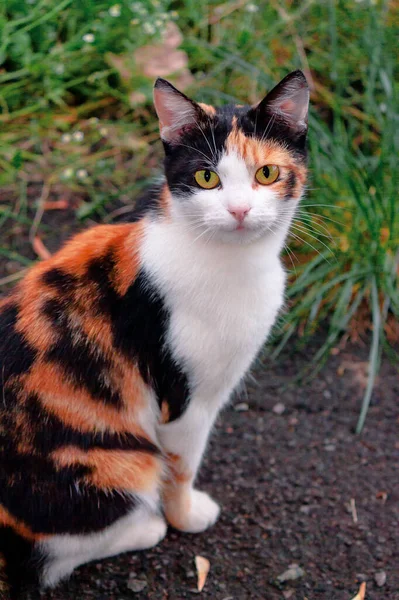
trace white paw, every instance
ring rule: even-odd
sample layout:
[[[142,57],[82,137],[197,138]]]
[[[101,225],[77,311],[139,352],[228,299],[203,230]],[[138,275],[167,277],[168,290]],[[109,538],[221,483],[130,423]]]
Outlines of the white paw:
[[[220,507],[207,493],[192,489],[190,497],[190,509],[184,520],[184,531],[191,533],[196,533],[204,531],[213,525],[216,521],[220,513]]]
[[[134,549],[139,550],[150,548],[156,545],[165,537],[167,530],[167,525],[165,521],[161,516],[155,515],[150,515],[141,526],[138,526],[136,532],[136,541]]]

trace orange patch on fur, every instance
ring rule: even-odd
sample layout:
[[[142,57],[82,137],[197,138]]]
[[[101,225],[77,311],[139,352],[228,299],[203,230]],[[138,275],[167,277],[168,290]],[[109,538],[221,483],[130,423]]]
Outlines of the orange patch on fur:
[[[88,263],[92,260],[106,255],[111,249],[115,254],[115,261],[114,284],[117,292],[123,295],[134,280],[137,275],[140,265],[139,249],[145,224],[141,221],[136,223],[123,225],[100,225],[77,235],[64,247],[49,259],[32,267],[28,272],[18,289],[18,298],[20,309],[17,330],[24,335],[28,342],[37,349],[45,351],[55,339],[54,327],[42,313],[42,308],[46,301],[59,298],[57,291],[41,282],[41,278],[48,271],[54,268],[60,268],[66,273],[77,277],[85,275]],[[96,304],[98,291],[94,285],[87,284],[84,279],[75,294],[75,302],[86,315],[91,312],[90,308]],[[94,334],[105,340],[107,325],[101,326],[92,321],[90,325]]]
[[[226,141],[226,147],[227,153],[234,153],[240,155],[246,163],[249,170],[253,171],[254,175],[258,168],[268,164],[276,165],[281,168],[291,171],[295,174],[296,180],[295,190],[291,193],[293,198],[299,197],[306,180],[307,169],[302,163],[296,161],[287,148],[273,140],[259,140],[253,137],[248,137],[237,126],[237,119],[233,116],[233,125],[232,130]],[[272,188],[284,198],[286,189],[286,181],[283,179],[274,183]],[[255,190],[260,184],[254,179],[252,186]]]
[[[160,481],[162,472],[162,463],[160,459],[152,455],[138,451],[114,450],[93,449],[86,452],[72,446],[65,446],[53,452],[51,457],[58,467],[64,467],[79,463],[92,468],[94,472],[84,477],[87,482],[100,488],[113,489],[129,492],[153,492]]]
[[[168,476],[163,485],[163,501],[165,514],[169,523],[177,529],[185,530],[185,519],[191,507],[191,501],[190,497],[191,493],[193,476],[184,466],[181,457],[175,454],[168,453],[167,458]]]
[[[112,331],[111,324],[103,317],[93,316],[89,315],[84,315],[79,324],[82,330],[92,342],[94,340],[102,351],[111,355],[115,352],[112,342]]]
[[[170,416],[170,412],[168,403],[164,400],[161,405],[161,421],[160,419],[161,424],[165,424],[169,422]]]
[[[85,274],[88,263],[92,260],[103,256],[111,246],[116,247],[122,244],[134,229],[135,224],[123,224],[121,225],[99,225],[78,234],[64,247],[49,260],[44,263],[48,268],[59,267],[74,275],[81,276]]]
[[[6,527],[10,527],[18,534],[24,538],[30,541],[38,541],[46,539],[48,536],[43,534],[39,534],[34,532],[24,523],[20,520],[15,517],[10,513],[0,504],[0,526]]]
[[[186,529],[185,523],[191,507],[191,484],[181,484],[183,485],[175,486],[165,487],[163,493],[163,506],[165,515],[168,522],[177,529],[182,530]]]
[[[46,351],[56,338],[56,333],[53,326],[42,313],[42,308],[45,302],[55,297],[53,291],[44,288],[35,275],[35,278],[30,278],[29,283],[24,280],[22,289],[24,293],[20,295],[18,320],[16,324],[16,330],[23,335],[29,344],[38,350]]]
[[[137,435],[144,435],[141,429],[137,424],[138,412],[147,401],[148,390],[137,371],[130,364],[125,376],[129,383],[121,381],[122,396],[125,400],[125,405],[123,409],[116,409],[92,398],[84,389],[76,389],[65,378],[65,374],[56,364],[37,362],[32,366],[30,372],[22,379],[26,393],[34,393],[38,394],[44,408],[62,420],[64,424],[83,432],[101,431],[120,432],[128,432]],[[126,396],[128,389],[129,397]]]
[[[115,286],[120,295],[124,295],[137,276],[140,266],[140,248],[145,228],[145,220],[134,223],[130,226],[130,230],[127,236],[124,235],[113,244],[116,262],[116,275]]]
[[[168,219],[170,218],[170,212],[171,194],[170,190],[167,184],[166,185],[165,183],[160,192],[159,201],[161,209],[163,215]]]
[[[168,481],[174,484],[181,484],[186,483],[192,480],[192,473],[188,472],[184,465],[182,458],[178,455],[171,453],[167,453],[167,464],[169,472],[169,476]]]
[[[216,108],[211,105],[209,105],[205,103],[199,103],[199,106],[210,116],[214,116],[216,113]]]

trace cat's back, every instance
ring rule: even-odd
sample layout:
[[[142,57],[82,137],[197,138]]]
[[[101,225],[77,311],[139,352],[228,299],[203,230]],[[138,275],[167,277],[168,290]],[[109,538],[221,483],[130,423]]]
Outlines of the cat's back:
[[[56,338],[57,328],[53,318],[57,310],[65,312],[74,310],[84,316],[95,310],[95,303],[100,301],[103,291],[100,280],[101,274],[104,283],[112,267],[116,291],[128,287],[135,275],[131,268],[131,260],[137,250],[142,229],[141,223],[120,225],[102,225],[94,227],[76,235],[60,250],[50,258],[31,267],[23,279],[9,295],[0,301],[0,361],[3,373],[0,383],[29,369],[29,365],[38,355],[46,350]]]

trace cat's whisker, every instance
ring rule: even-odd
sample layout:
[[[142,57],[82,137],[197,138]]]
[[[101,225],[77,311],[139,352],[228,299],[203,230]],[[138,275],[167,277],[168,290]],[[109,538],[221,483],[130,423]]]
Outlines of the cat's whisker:
[[[210,157],[208,156],[203,152],[197,148],[190,146],[186,144],[179,143],[179,146],[184,147],[186,148],[194,151],[197,152],[206,158],[207,161],[209,161],[209,164],[213,166],[213,163],[212,161],[213,155],[211,151],[212,156]]]
[[[326,215],[321,215],[317,213],[315,213],[311,211],[297,211],[301,214],[314,216],[315,218],[329,221],[336,224],[342,226],[346,225],[342,221],[338,221]]]
[[[215,154],[214,156],[217,155],[217,149],[215,137],[214,130],[214,125],[211,119],[209,117],[208,120],[212,136],[214,148]]]
[[[290,232],[290,236],[294,237],[294,239],[296,239],[300,242],[312,248],[315,252],[321,256],[323,256],[321,252],[309,242],[304,240],[304,239],[299,236],[291,231]],[[331,264],[331,262],[325,255],[324,258],[325,259],[327,263]]]
[[[266,139],[274,124],[276,117],[276,116],[277,115],[273,114],[269,121],[269,122],[264,131],[260,140],[260,142],[262,142]]]
[[[215,158],[215,154],[214,151],[213,151],[208,139],[206,136],[204,131],[198,121],[195,121],[195,123],[197,127],[203,136],[208,146],[212,156],[212,158]]]
[[[317,241],[324,247],[335,257],[334,253],[331,248],[320,239],[317,237],[311,234],[308,230],[301,228],[297,226],[294,226],[291,228],[300,233],[306,234],[309,237]]]
[[[328,229],[321,224],[315,224],[305,220],[297,216],[294,220],[294,223],[299,223],[305,228],[309,229],[309,231],[312,231],[322,237],[328,238],[330,241],[334,242],[334,238],[331,234]],[[316,227],[320,227],[321,231]],[[323,233],[324,230],[327,233]]]
[[[322,230],[320,230],[315,227],[311,223],[304,221],[297,217],[292,222],[291,227],[295,226],[311,233],[317,233],[318,237],[330,239],[329,240],[334,242],[334,238],[326,228],[322,228]],[[327,233],[322,232],[326,231]]]
[[[211,228],[207,227],[209,228],[207,228],[200,234],[194,239],[191,245],[192,245],[204,235],[210,231],[212,231]]]
[[[305,204],[301,203],[301,207],[303,208],[312,207],[319,207],[323,208],[326,207],[330,209],[339,210],[344,210],[348,212],[355,212],[350,209],[346,207],[336,206],[338,205],[324,204]]]
[[[299,262],[293,251],[289,248],[287,244],[284,244],[284,249],[286,250],[289,257],[294,270],[295,276],[297,276],[296,267],[293,261],[292,256]]]

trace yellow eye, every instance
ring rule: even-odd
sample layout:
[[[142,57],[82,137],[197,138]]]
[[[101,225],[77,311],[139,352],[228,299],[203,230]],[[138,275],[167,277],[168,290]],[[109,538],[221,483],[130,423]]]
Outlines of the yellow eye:
[[[275,165],[266,165],[257,170],[255,177],[257,182],[263,185],[269,185],[275,182],[279,175],[279,168]]]
[[[214,172],[210,170],[206,169],[207,170],[200,170],[196,172],[194,176],[197,183],[200,187],[207,189],[212,189],[216,187],[220,184],[220,179],[218,175]]]

